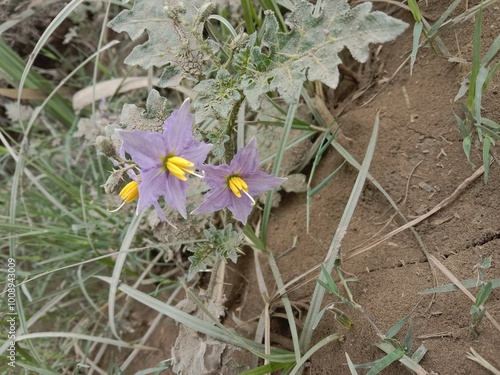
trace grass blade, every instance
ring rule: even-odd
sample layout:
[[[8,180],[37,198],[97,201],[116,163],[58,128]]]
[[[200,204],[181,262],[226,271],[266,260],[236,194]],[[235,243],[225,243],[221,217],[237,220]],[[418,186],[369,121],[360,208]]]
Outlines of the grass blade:
[[[120,276],[133,239],[138,228],[145,210],[144,210],[138,215],[134,215],[123,240],[115,261],[115,265],[109,283],[110,284],[108,298],[108,318],[111,331],[115,337],[119,338],[116,328],[114,316],[115,316],[115,302],[117,294],[117,289],[120,282]]]
[[[22,90],[24,86],[33,65],[35,59],[41,50],[52,34],[60,24],[66,20],[66,18],[85,0],[73,0],[65,6],[52,21],[41,36],[39,40],[35,46],[25,67],[20,79],[19,83],[18,106],[20,106]],[[70,120],[69,123],[73,123]],[[73,112],[71,111],[71,112],[73,116]]]
[[[483,178],[485,183],[487,183],[489,175],[490,161],[491,161],[490,150],[492,140],[489,136],[485,136],[483,140],[483,154],[482,156],[484,168],[484,174]]]
[[[242,0],[241,3],[243,15],[245,22],[246,30],[249,35],[253,34],[256,30],[255,28],[254,21],[253,13],[255,13],[255,11],[253,3],[251,0]]]
[[[342,240],[345,235],[359,198],[363,189],[370,165],[373,157],[379,126],[379,115],[377,112],[371,138],[365,156],[363,163],[360,169],[355,183],[341,219],[336,231],[324,262],[324,266],[327,272],[331,273],[332,270],[339,253]],[[303,352],[308,349],[312,336],[312,327],[320,310],[324,295],[325,289],[318,283],[315,288],[308,313],[304,325],[301,337],[301,348]],[[323,275],[320,275],[320,279],[325,282]]]
[[[451,283],[438,287],[424,290],[417,293],[420,294],[428,294],[448,292],[454,292],[460,290],[455,284]],[[461,281],[462,285],[466,288],[473,288],[478,287],[478,282],[477,278],[472,278],[474,279],[469,279]],[[493,288],[500,287],[500,278],[490,280]]]
[[[333,334],[326,337],[317,343],[305,353],[292,370],[289,375],[296,375],[301,369],[301,368],[312,355],[326,345],[333,341],[338,339],[340,335],[336,334]]]
[[[376,363],[370,370],[366,375],[374,375],[379,373],[394,362],[400,359],[404,354],[404,350],[402,348],[399,348],[395,349],[384,357],[377,361]]]
[[[403,350],[403,355],[398,358],[399,362],[413,372],[418,375],[426,375],[430,374],[415,361],[404,353]],[[376,346],[388,354],[389,354],[395,351],[394,346],[387,342],[382,342],[375,344]]]
[[[283,158],[287,142],[298,105],[300,95],[302,88],[300,88],[295,94],[295,98],[294,103],[289,106],[279,147],[276,153],[272,170],[272,174],[277,176],[279,172]],[[272,190],[267,194],[262,218],[261,229],[261,237],[263,242],[266,243],[267,226],[269,221],[271,206],[272,199],[274,194],[274,190]]]
[[[348,366],[351,373],[351,375],[358,375],[358,373],[347,352],[345,353]]]
[[[413,35],[413,43],[411,55],[410,60],[410,77],[412,74],[414,65],[418,51],[421,34],[422,34],[423,26],[422,22],[418,22],[414,24]]]
[[[270,355],[264,355],[264,345],[256,343],[226,329],[225,330],[216,325],[211,322],[207,322],[160,301],[125,284],[119,284],[118,289],[134,299],[155,310],[196,331],[206,334],[213,338],[247,350],[255,354],[272,362],[288,363],[294,362],[295,358],[294,354],[284,350],[272,349]],[[110,284],[114,281],[110,277],[96,276],[101,280]]]
[[[265,375],[281,369],[284,369],[294,364],[295,363],[268,363],[268,364],[260,366],[256,368],[246,371],[243,372],[239,375]]]
[[[482,8],[480,8],[477,17],[475,25],[473,40],[473,55],[472,66],[467,104],[467,108],[472,112],[474,108],[474,102],[476,95],[475,91],[476,89],[476,81],[480,68],[480,46],[481,42],[482,20]]]
[[[10,84],[14,87],[19,87],[19,91],[18,95],[21,95],[21,88],[20,83],[26,64],[4,41],[0,39],[0,55],[2,58],[0,62],[0,75]],[[48,113],[56,119],[69,126],[73,123],[75,116],[74,112],[69,101],[56,93],[47,104]],[[53,92],[52,84],[34,70],[30,70],[27,75],[25,84],[27,88],[34,88],[39,89],[48,94]],[[40,101],[34,101],[36,106]]]
[[[433,38],[437,33],[439,29],[441,26],[455,9],[462,1],[463,0],[455,0],[446,10],[434,24],[429,30],[428,33],[429,38]]]

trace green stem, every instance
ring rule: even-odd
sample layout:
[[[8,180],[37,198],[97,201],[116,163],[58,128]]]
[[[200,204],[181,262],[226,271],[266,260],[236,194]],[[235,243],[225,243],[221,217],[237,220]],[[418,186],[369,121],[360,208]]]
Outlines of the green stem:
[[[226,163],[230,162],[234,156],[236,152],[237,145],[236,138],[236,132],[235,130],[237,125],[236,121],[238,113],[245,98],[242,92],[240,92],[241,97],[242,98],[235,103],[227,120],[227,128],[226,133],[229,137],[228,145],[225,152],[225,159]]]

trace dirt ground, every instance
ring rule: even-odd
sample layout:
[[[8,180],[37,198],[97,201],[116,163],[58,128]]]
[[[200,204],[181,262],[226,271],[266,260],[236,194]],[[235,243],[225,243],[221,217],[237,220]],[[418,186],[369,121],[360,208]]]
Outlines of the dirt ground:
[[[395,73],[411,51],[412,31],[410,27],[401,38],[382,47],[362,72],[363,77],[372,77],[376,83],[348,107],[339,120],[345,135],[354,141],[346,147],[358,160],[362,160],[376,114],[380,110],[380,129],[375,156],[369,171],[398,203],[400,210],[410,220],[427,212],[454,192],[474,171],[467,163],[462,149],[461,136],[451,110],[459,111],[459,105],[452,102],[471,65],[451,62],[427,47],[421,48],[411,77],[408,63],[384,86],[385,81]],[[374,236],[380,236],[404,224],[402,220],[393,217],[394,211],[381,193],[371,184],[367,184],[342,246],[344,272],[358,279],[350,285],[356,301],[383,333],[412,311],[413,351],[423,343],[428,350],[420,364],[430,374],[489,374],[487,370],[466,358],[471,347],[496,367],[500,368],[500,334],[486,318],[479,327],[477,338],[472,337],[470,327],[472,302],[461,292],[419,295],[418,292],[435,286],[429,260],[409,229],[355,257],[352,252]],[[456,201],[414,227],[428,253],[436,257],[460,280],[477,277],[477,265],[488,256],[492,258],[492,267],[484,271],[485,279],[499,278],[498,249],[500,242],[500,172],[498,166],[493,164],[488,185],[479,177],[461,192]],[[285,283],[323,262],[356,176],[355,168],[345,167],[313,200],[310,233],[306,233],[305,194],[286,194],[279,208],[273,211],[268,237],[269,247],[278,257],[278,264]],[[313,343],[332,333],[340,333],[341,339],[326,346],[311,358],[306,374],[350,374],[346,364],[345,352],[356,363],[365,363],[384,357],[384,353],[373,345],[378,341],[376,332],[361,313],[340,306],[355,324],[349,330],[340,326],[332,314],[325,316],[315,331]],[[235,326],[234,316],[243,321],[255,322],[265,305],[258,291],[253,255],[249,250],[235,268],[229,267],[226,280],[229,312],[225,323]],[[445,30],[440,36],[452,55],[471,61],[473,19],[456,27]],[[483,54],[500,31],[500,11],[498,5],[489,8],[484,18]],[[496,121],[500,120],[499,89],[500,81],[497,77],[487,90],[483,102],[484,115]],[[300,313],[296,317],[300,328],[315,284],[311,282],[290,292],[290,299]],[[274,345],[287,347],[288,323],[279,315],[285,311],[279,303],[271,306],[272,330],[282,338]],[[320,182],[343,161],[332,147],[315,175],[315,183]],[[451,1],[429,1],[429,5],[422,8],[427,18],[435,22]],[[500,315],[500,293],[495,289],[487,302],[488,311],[498,319]],[[401,364],[396,363],[381,372],[388,375],[410,373]],[[169,340],[165,337],[166,327],[150,345],[161,337],[164,359],[169,357]],[[275,286],[270,269],[263,268],[270,294]],[[392,15],[413,23],[409,12],[398,10]],[[475,146],[472,157],[477,166],[481,166],[481,150]],[[436,286],[451,282],[436,269]],[[252,336],[255,326],[250,323],[240,329]],[[155,353],[151,365],[163,358],[161,353]],[[454,14],[465,11],[462,5]],[[287,252],[295,240],[297,246]],[[334,115],[342,105],[332,109]],[[267,264],[263,257],[260,265]]]
[[[410,54],[412,42],[411,26],[403,36],[374,53],[371,63],[364,66],[360,72],[362,79],[357,89],[370,82],[375,82],[362,96],[351,102],[351,97],[339,105],[327,101],[334,116],[346,103],[350,103],[339,119],[344,135],[356,141],[345,146],[358,160],[362,160],[373,126],[376,113],[380,110],[380,129],[375,156],[369,171],[398,204],[403,214],[410,220],[427,212],[454,192],[474,171],[467,163],[462,149],[461,136],[452,112],[461,110],[453,100],[463,79],[470,70],[470,64],[450,62],[426,46],[420,49],[411,77],[408,62],[386,83]],[[394,211],[381,193],[371,184],[367,184],[342,246],[343,272],[358,279],[350,285],[355,300],[383,333],[412,311],[413,351],[423,343],[428,350],[420,364],[430,374],[489,374],[487,370],[465,357],[472,348],[496,367],[500,368],[500,334],[486,318],[478,328],[479,337],[472,337],[470,327],[472,302],[461,292],[419,295],[419,291],[450,282],[438,269],[435,280],[427,256],[409,229],[355,257],[352,252],[374,236],[380,236],[404,224],[402,220],[393,217]],[[500,242],[500,170],[493,164],[488,185],[478,177],[449,205],[414,227],[428,253],[436,257],[460,280],[477,277],[477,264],[487,257],[492,257],[492,267],[484,271],[484,279],[500,278],[497,253]],[[323,262],[356,176],[354,168],[347,166],[313,199],[310,234],[306,233],[305,194],[285,194],[279,208],[273,211],[268,234],[269,246],[278,258],[278,264],[285,283]],[[326,346],[311,358],[306,374],[349,374],[345,353],[356,363],[371,362],[386,355],[374,345],[379,341],[375,330],[360,312],[340,306],[355,324],[349,329],[340,326],[332,315],[325,315],[314,334],[313,343],[333,333],[340,333],[341,339]],[[253,336],[256,322],[264,307],[264,302],[258,291],[253,254],[249,249],[235,267],[229,266],[226,274],[228,315],[224,324],[236,327],[240,320],[249,323],[239,327],[240,331]],[[160,350],[141,354],[128,369],[128,374],[154,365],[171,356],[170,350],[178,333],[174,322],[164,319],[146,344]],[[470,61],[472,48],[473,19],[444,31],[440,36],[452,55]],[[289,333],[282,306],[278,303],[271,306],[272,336],[281,338],[274,345],[289,348]],[[484,15],[483,54],[500,31],[500,7],[492,6]],[[483,97],[483,115],[496,121],[500,120],[499,90],[500,80],[496,78]],[[290,299],[299,312],[296,320],[301,327],[314,286],[312,281],[290,292]],[[133,337],[141,337],[157,314],[133,304],[131,316],[135,324]],[[313,182],[319,183],[343,161],[332,148],[323,159]],[[429,1],[429,5],[422,8],[427,18],[435,23],[451,1]],[[495,289],[487,302],[488,311],[498,319],[500,310],[500,293]],[[401,364],[396,363],[381,372],[387,375],[409,373]],[[263,272],[271,295],[275,286],[271,271],[264,266]],[[397,9],[392,15],[412,23],[411,14]],[[481,166],[481,149],[474,147],[472,158],[476,165]],[[454,14],[465,11],[462,5]]]
[[[412,219],[428,211],[451,194],[473,171],[467,164],[462,148],[461,137],[451,111],[459,106],[452,103],[459,86],[471,66],[448,62],[428,48],[422,48],[410,77],[408,63],[381,91],[379,86],[369,90],[349,108],[340,122],[345,135],[357,141],[348,149],[361,161],[372,128],[376,112],[380,110],[381,126],[375,155],[370,172],[391,195],[407,218]],[[384,332],[416,307],[412,315],[414,349],[423,343],[429,350],[420,364],[430,373],[444,374],[485,374],[490,373],[465,357],[471,346],[499,369],[500,365],[500,333],[487,321],[483,321],[476,339],[471,338],[469,326],[471,301],[460,292],[438,294],[431,304],[431,295],[421,296],[417,292],[434,286],[430,265],[414,236],[407,230],[375,248],[344,261],[342,267],[345,272],[356,276],[358,281],[351,284],[355,302],[361,305],[376,325]],[[487,186],[479,177],[449,206],[424,221],[415,228],[429,252],[437,258],[460,280],[473,278],[478,274],[474,267],[485,257],[492,257],[492,266],[486,273],[486,279],[499,277],[498,257],[500,208],[499,169],[494,165]],[[324,259],[357,172],[348,166],[313,200],[311,232],[305,235],[305,195],[287,196],[286,203],[274,211],[268,245],[277,255],[291,247],[293,237],[297,238],[296,248],[277,260],[285,283],[313,267]],[[316,341],[335,332],[342,333],[342,340],[332,343],[313,356],[307,374],[349,374],[344,353],[348,353],[354,363],[366,363],[382,357],[384,353],[373,345],[377,340],[376,334],[364,317],[354,311],[346,310],[355,323],[348,331],[337,324],[333,316],[326,317],[317,328],[314,336]],[[373,236],[388,232],[405,223],[395,218],[386,229],[381,230],[395,212],[376,188],[368,183],[342,246],[342,253],[346,259],[352,250]],[[411,51],[412,32],[410,28],[398,41],[383,46],[376,64],[370,68],[380,70],[379,80],[392,75]],[[469,20],[458,28],[445,31],[441,36],[452,54],[470,60],[472,45],[473,22]],[[498,6],[486,12],[483,39],[483,52],[498,34],[500,12]],[[500,83],[498,77],[488,91],[484,103],[485,113],[496,121],[500,119],[498,91]],[[340,164],[341,158],[333,150],[322,162],[315,182],[321,181]],[[250,292],[244,300],[241,311],[246,320],[259,314],[259,296]],[[451,2],[429,1],[429,7],[423,7],[427,17],[436,20]],[[291,293],[290,300],[304,303],[308,301],[315,285],[311,283]],[[489,313],[498,318],[500,293],[496,289],[488,302]],[[398,363],[384,370],[382,374],[399,374],[408,372]],[[393,15],[411,23],[407,12],[398,11]],[[437,270],[437,284],[442,285],[450,282]],[[477,148],[474,152],[474,164],[481,165],[480,152]],[[277,322],[282,329],[287,325],[283,322]]]

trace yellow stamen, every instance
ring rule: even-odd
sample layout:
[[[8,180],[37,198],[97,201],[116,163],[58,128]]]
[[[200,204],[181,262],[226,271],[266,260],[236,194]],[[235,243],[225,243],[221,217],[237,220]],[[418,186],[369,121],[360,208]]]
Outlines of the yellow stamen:
[[[139,194],[138,186],[138,182],[134,181],[130,181],[120,192],[119,195],[125,203],[129,203],[133,201],[138,198]]]
[[[241,191],[244,191],[244,193],[248,193],[248,186],[244,180],[241,177],[237,176],[231,176],[228,180],[228,185],[232,192],[239,198],[241,198]]]
[[[195,174],[195,173],[193,168],[195,164],[181,157],[176,156],[172,156],[165,159],[165,166],[170,173],[179,179],[183,181],[187,180],[186,174]]]

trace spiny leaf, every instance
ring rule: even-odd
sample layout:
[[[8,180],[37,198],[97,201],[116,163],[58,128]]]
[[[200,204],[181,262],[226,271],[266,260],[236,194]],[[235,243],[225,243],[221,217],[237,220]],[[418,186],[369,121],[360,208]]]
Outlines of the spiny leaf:
[[[249,46],[252,52],[249,57],[251,64],[241,85],[251,107],[255,110],[260,103],[259,95],[276,89],[287,103],[294,102],[294,94],[306,80],[319,80],[333,88],[337,86],[339,79],[338,65],[342,62],[338,55],[346,46],[354,58],[360,62],[365,62],[369,55],[369,43],[383,43],[394,39],[404,31],[408,25],[379,11],[371,12],[372,3],[363,3],[351,9],[346,0],[330,0],[324,2],[321,13],[317,16],[313,15],[313,5],[304,0],[294,0],[295,8],[286,21],[290,29],[287,34],[277,31],[277,22],[273,14],[267,13],[263,28],[265,32],[265,41],[270,51],[267,57],[266,70],[255,68],[262,67],[263,53],[255,53],[255,46]]]
[[[120,118],[120,122],[123,128],[130,130],[136,129],[143,130],[161,132],[163,131],[163,125],[170,112],[167,105],[167,99],[161,96],[158,91],[152,89],[149,94],[146,103],[146,109],[140,108],[133,104],[124,104]]]
[[[217,73],[215,79],[210,79],[200,82],[194,89],[198,94],[193,104],[193,108],[196,114],[196,122],[200,123],[209,118],[220,118],[227,119],[236,102],[240,100],[241,96],[239,92],[236,88],[236,84],[233,78],[227,70],[222,68]]]
[[[140,65],[144,70],[153,66],[166,67],[164,74],[160,82],[162,86],[178,84],[183,77],[198,79],[204,72],[206,63],[213,58],[212,47],[203,38],[203,25],[206,18],[213,11],[213,4],[206,0],[192,0],[184,2],[177,0],[166,0],[162,1],[150,0],[137,0],[131,10],[124,10],[108,23],[108,26],[117,32],[127,31],[132,40],[137,40],[146,30],[148,35],[148,41],[134,48],[131,54],[126,58],[125,63],[132,65]]]

